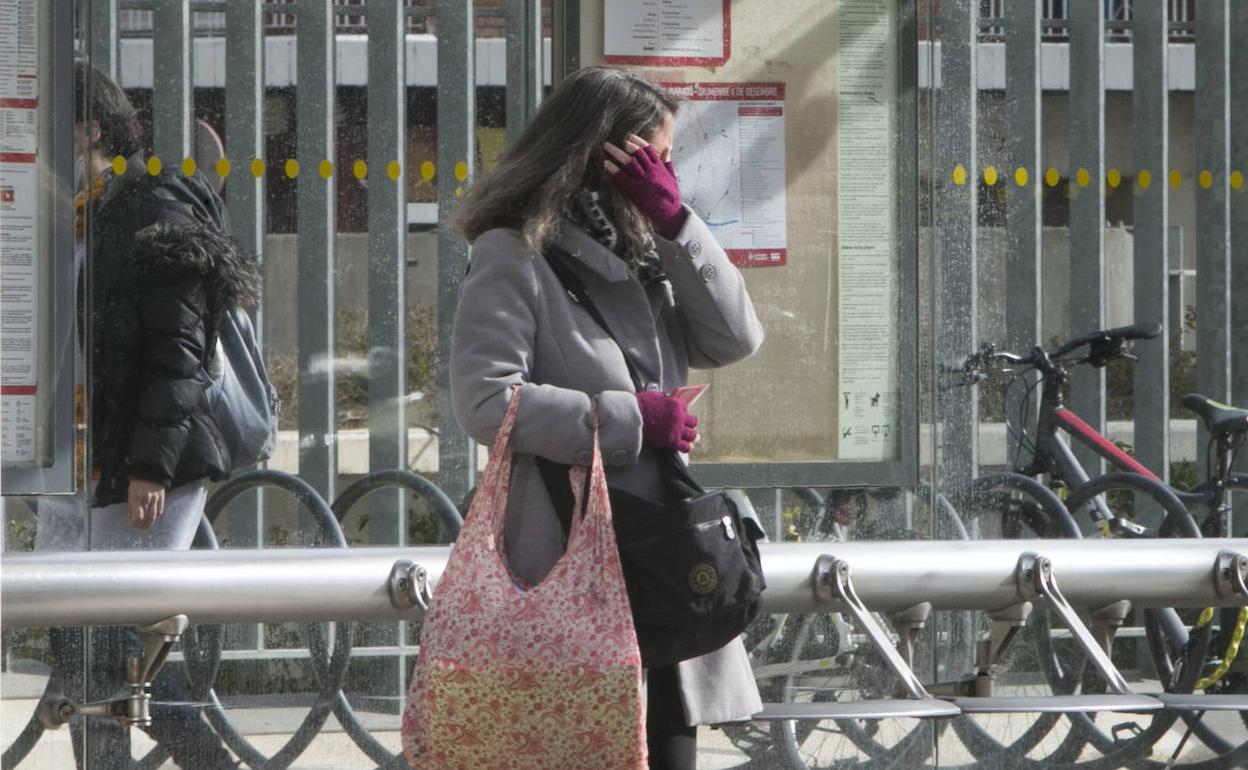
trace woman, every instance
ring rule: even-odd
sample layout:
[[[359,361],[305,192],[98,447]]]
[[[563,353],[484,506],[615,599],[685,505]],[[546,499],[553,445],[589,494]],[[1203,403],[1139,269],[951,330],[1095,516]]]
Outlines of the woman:
[[[457,216],[458,226],[473,245],[471,268],[458,303],[450,365],[453,407],[458,421],[475,440],[488,445],[503,419],[513,386],[523,389],[511,443],[515,452],[504,539],[513,573],[528,584],[539,583],[563,552],[563,530],[538,469],[537,458],[564,464],[588,464],[592,439],[591,411],[596,404],[608,484],[642,497],[660,497],[662,452],[689,451],[696,438],[696,421],[670,392],[686,382],[688,369],[724,366],[754,354],[763,334],[741,277],[702,220],[681,202],[671,160],[675,101],[657,86],[621,70],[591,67],[570,74],[547,99],[517,142],[504,153],[496,170],[468,193]],[[647,673],[647,735],[652,768],[693,768],[696,754],[696,726],[745,719],[762,707],[744,648],[738,639],[715,653]],[[611,331],[604,330],[566,291],[542,253],[549,248],[561,250]],[[644,386],[636,388],[620,346],[627,351]]]
[[[93,473],[90,505],[50,504],[39,506],[36,550],[189,549],[203,514],[208,480],[224,478],[231,466],[229,452],[209,412],[205,393],[210,380],[207,368],[216,345],[216,323],[225,309],[253,303],[261,280],[256,260],[227,236],[224,204],[203,177],[168,173],[149,176],[136,113],[124,91],[106,75],[79,60],[76,64],[76,152],[83,177],[78,202],[80,250],[89,246],[89,260],[79,256],[80,309],[90,271],[91,323],[78,326],[91,362],[90,418]],[[154,704],[149,733],[168,750],[176,763],[183,768],[233,768],[237,766],[197,709]],[[88,700],[111,697],[124,688],[126,657],[140,652],[133,629],[94,629]],[[129,767],[129,732],[107,720],[95,720],[87,749],[92,767]],[[68,695],[82,696],[82,638],[78,629],[53,629],[52,644]],[[151,687],[157,703],[191,700],[164,668]],[[126,159],[125,170],[113,160]]]

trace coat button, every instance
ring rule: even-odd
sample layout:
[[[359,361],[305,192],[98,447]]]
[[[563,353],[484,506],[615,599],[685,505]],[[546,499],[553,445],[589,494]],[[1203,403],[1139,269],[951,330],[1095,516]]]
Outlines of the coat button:
[[[591,451],[587,450],[582,450],[576,454],[576,465],[584,466],[589,465],[592,459]]]
[[[705,264],[698,270],[701,277],[705,282],[709,282],[714,279],[717,273],[716,266],[709,264]]]
[[[691,257],[696,257],[700,255],[702,248],[700,241],[695,239],[689,241],[686,245],[686,250]]]
[[[630,457],[629,453],[626,450],[620,449],[613,452],[610,457],[610,463],[614,465],[623,465],[627,463]]]

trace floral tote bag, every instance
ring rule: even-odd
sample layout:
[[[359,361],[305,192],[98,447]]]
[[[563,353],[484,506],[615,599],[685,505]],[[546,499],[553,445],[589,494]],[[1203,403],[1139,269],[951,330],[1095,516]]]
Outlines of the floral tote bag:
[[[420,770],[596,768],[602,770],[644,770],[647,766],[641,692],[641,663],[612,525],[606,484],[595,427],[592,467],[572,469],[577,515],[565,553],[539,585],[527,587],[510,573],[502,543],[512,458],[508,443],[520,399],[518,387],[491,451],[489,462],[424,622],[421,645],[402,722],[402,742],[407,761]]]

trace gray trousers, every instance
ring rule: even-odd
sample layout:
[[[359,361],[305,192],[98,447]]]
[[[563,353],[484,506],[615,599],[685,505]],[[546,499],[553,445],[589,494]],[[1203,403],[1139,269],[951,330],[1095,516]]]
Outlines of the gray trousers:
[[[76,499],[42,498],[39,503],[35,551],[131,550],[186,550],[191,546],[206,503],[206,484],[200,480],[167,491],[164,513],[148,530],[133,529],[127,522],[127,504],[121,503],[87,509],[87,516]],[[80,628],[60,628],[49,631],[56,672],[48,689],[61,688],[72,698],[90,702],[114,697],[124,689],[125,658],[141,654],[137,632],[128,628],[92,628],[88,639]],[[153,724],[146,730],[182,768],[224,768],[236,766],[198,709],[158,704],[192,700],[165,667],[152,684]],[[83,719],[77,718],[71,721],[77,765],[91,770],[128,768],[132,765],[129,732],[110,720],[92,718],[84,731]]]

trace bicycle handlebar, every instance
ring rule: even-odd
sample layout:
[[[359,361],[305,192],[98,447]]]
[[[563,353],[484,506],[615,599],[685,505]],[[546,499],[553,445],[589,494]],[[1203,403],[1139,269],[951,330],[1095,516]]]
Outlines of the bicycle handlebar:
[[[1003,362],[1007,364],[1034,366],[1046,372],[1060,372],[1062,363],[1059,359],[1084,346],[1091,346],[1088,358],[1076,363],[1086,362],[1101,368],[1111,360],[1124,355],[1123,343],[1133,340],[1155,338],[1163,332],[1162,326],[1155,322],[1142,322],[1136,324],[1091,332],[1071,339],[1049,353],[1038,345],[1025,355],[996,350],[992,343],[985,344],[979,351],[968,356],[962,366],[961,372],[972,376],[972,381],[976,382],[984,376],[980,368],[992,362]]]
[[[1141,339],[1151,339],[1160,335],[1163,330],[1160,324],[1155,322],[1143,322],[1132,325],[1092,332],[1069,340],[1051,353],[1050,357],[1057,358],[1082,346],[1099,342],[1108,343],[1115,341],[1127,341]]]

